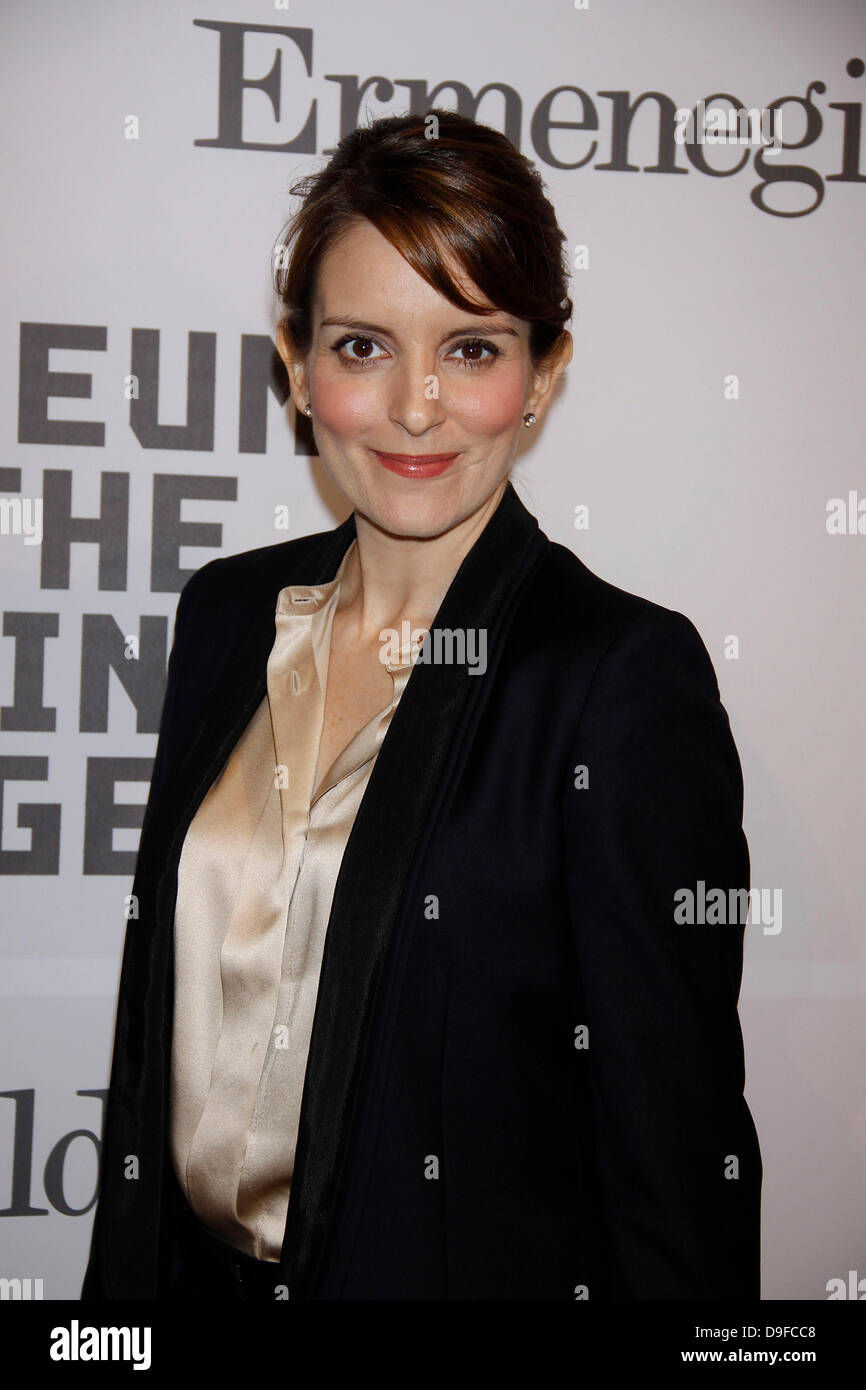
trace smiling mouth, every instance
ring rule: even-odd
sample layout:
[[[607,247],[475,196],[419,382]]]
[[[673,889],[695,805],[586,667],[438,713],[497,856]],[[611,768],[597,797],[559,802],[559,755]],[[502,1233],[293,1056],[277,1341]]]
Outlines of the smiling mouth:
[[[407,479],[425,479],[443,475],[460,455],[461,451],[435,454],[391,454],[371,448],[372,453],[384,468]]]
[[[449,460],[457,456],[457,451],[435,454],[411,454],[393,453],[374,449],[373,451],[381,458],[393,459],[399,462],[410,464],[432,464]]]

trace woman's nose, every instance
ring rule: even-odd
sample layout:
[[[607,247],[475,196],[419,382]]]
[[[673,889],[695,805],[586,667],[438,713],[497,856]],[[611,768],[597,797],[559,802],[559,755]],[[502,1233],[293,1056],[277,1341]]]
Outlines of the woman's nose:
[[[416,358],[400,366],[397,372],[391,374],[390,418],[412,434],[420,434],[447,418],[439,397],[439,380],[432,363]]]

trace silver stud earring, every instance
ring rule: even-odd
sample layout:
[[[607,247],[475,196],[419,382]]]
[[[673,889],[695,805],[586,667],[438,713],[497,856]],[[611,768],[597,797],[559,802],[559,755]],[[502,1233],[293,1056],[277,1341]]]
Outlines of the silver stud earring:
[[[523,416],[523,423],[525,427],[530,428],[536,421],[536,417],[534,413],[530,412]]]
[[[311,405],[309,402],[305,407],[304,412],[307,417],[312,417],[312,410]]]

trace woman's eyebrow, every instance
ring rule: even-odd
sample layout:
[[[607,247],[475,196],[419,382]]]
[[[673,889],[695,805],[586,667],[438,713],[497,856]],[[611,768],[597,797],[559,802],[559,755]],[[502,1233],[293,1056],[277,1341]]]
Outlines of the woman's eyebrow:
[[[463,325],[451,330],[440,339],[440,346],[447,341],[459,335],[468,334],[475,335],[484,334],[488,336],[506,335],[519,336],[516,330],[510,326],[497,320],[483,320]],[[334,316],[322,320],[320,327],[331,326],[347,328],[393,338],[396,336],[393,331],[370,322],[351,317],[340,317]]]

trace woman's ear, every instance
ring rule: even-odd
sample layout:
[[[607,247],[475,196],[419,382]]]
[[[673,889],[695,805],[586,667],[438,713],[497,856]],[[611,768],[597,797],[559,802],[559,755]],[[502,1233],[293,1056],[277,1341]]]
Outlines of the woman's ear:
[[[286,369],[293,402],[299,414],[303,414],[309,399],[306,365],[303,358],[296,353],[288,324],[284,322],[277,327],[277,349]]]
[[[550,354],[534,371],[532,391],[527,398],[526,408],[534,413],[539,418],[547,407],[556,383],[572,358],[573,352],[573,338],[568,330],[563,329],[559,340]]]

